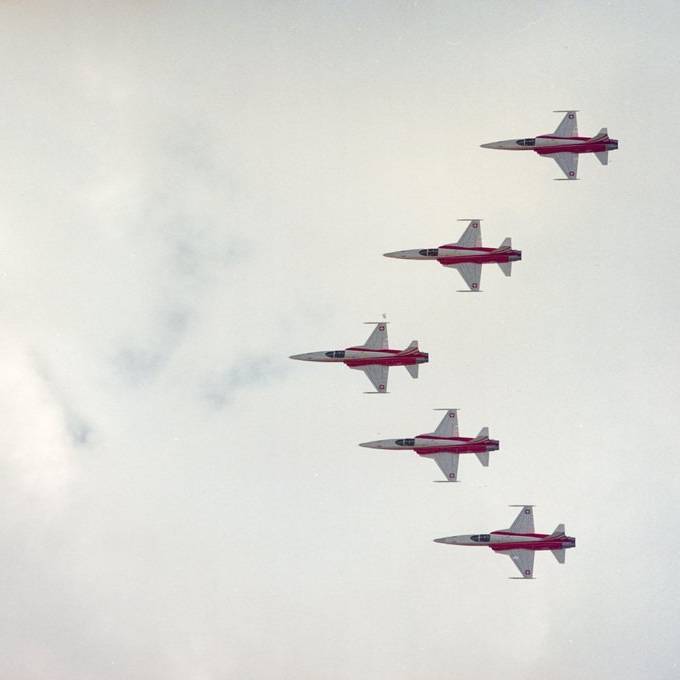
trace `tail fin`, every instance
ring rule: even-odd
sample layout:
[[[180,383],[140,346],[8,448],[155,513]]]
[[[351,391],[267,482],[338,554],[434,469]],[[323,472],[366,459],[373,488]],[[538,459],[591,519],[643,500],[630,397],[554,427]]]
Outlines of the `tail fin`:
[[[482,441],[489,438],[489,431],[488,427],[483,427],[478,434],[472,441],[475,442]]]
[[[565,551],[562,547],[562,549],[558,549],[554,550],[551,551],[555,558],[560,564],[564,564],[565,562],[565,558],[566,556]]]
[[[406,370],[408,371],[412,378],[417,379],[418,377],[419,364],[414,364],[412,365],[405,365]]]
[[[608,131],[606,127],[601,129],[598,133],[591,138],[591,142],[593,140],[598,140],[608,138]]]
[[[552,536],[560,536],[565,535],[565,525],[561,523],[557,525],[557,526],[551,535]]]
[[[497,263],[502,271],[506,277],[510,277],[512,272],[512,263],[513,262],[510,261],[506,262],[499,262]]]

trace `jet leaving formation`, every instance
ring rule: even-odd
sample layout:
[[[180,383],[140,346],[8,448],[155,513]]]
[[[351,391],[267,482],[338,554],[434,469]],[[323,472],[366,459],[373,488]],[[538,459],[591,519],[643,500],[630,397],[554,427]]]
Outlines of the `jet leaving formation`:
[[[422,260],[435,260],[444,266],[457,269],[471,292],[480,292],[481,269],[483,264],[492,263],[498,264],[505,276],[511,276],[512,262],[521,260],[522,256],[521,250],[513,250],[510,237],[506,238],[498,248],[482,247],[480,220],[472,219],[457,243],[443,245],[436,248],[431,248],[397,251],[383,254],[385,257],[401,259]]]
[[[422,457],[432,459],[441,470],[446,482],[457,482],[460,455],[473,453],[484,467],[489,466],[489,453],[499,451],[500,442],[491,438],[486,426],[474,437],[462,437],[459,433],[457,409],[438,409],[447,411],[434,432],[398,439],[384,439],[361,443],[361,447],[383,450],[410,450]],[[485,534],[459,535],[433,540],[437,543],[464,546],[485,546],[500,554],[507,554],[520,572],[522,579],[532,579],[535,552],[550,550],[559,563],[565,563],[565,550],[575,547],[575,538],[566,535],[564,525],[560,523],[551,534],[536,533],[534,529],[533,505],[524,505],[510,528]],[[383,253],[387,258],[436,261],[443,266],[457,269],[470,292],[480,292],[481,271],[484,264],[497,263],[505,276],[511,276],[512,263],[522,259],[522,252],[513,248],[509,236],[496,248],[483,246],[479,219],[468,220],[467,227],[457,242],[440,246]],[[389,349],[385,321],[372,323],[376,326],[364,344],[340,350],[331,350],[292,355],[291,359],[330,363],[343,363],[351,368],[364,371],[378,394],[386,394],[390,366],[404,366],[413,378],[418,378],[419,365],[429,361],[429,354],[420,351],[415,339],[405,350]],[[555,160],[568,180],[576,180],[579,154],[593,153],[603,165],[608,165],[608,151],[618,149],[618,140],[610,138],[605,127],[593,137],[579,137],[577,127],[576,110],[568,110],[554,133],[528,138],[506,140],[480,145],[485,148],[530,151]]]
[[[484,427],[476,437],[463,437],[459,436],[457,409],[437,409],[447,411],[435,432],[418,435],[414,438],[390,439],[361,443],[362,447],[386,450],[413,450],[419,455],[434,460],[443,473],[447,481],[456,482],[460,454],[474,453],[485,468],[489,465],[489,452],[498,451],[500,443],[496,440],[490,439],[488,427]]]
[[[564,174],[567,180],[577,180],[578,156],[584,153],[594,153],[602,165],[608,165],[608,151],[618,149],[618,140],[609,138],[607,128],[602,128],[594,137],[584,137],[578,136],[576,110],[554,112],[566,114],[554,133],[541,135],[533,138],[513,139],[483,144],[482,148],[505,150],[533,151],[541,156],[554,159]]]
[[[536,534],[534,528],[533,505],[511,506],[522,508],[512,525],[508,529],[493,531],[489,534],[460,535],[443,538],[433,540],[437,543],[464,546],[485,546],[490,548],[495,552],[509,556],[521,574],[523,579],[532,579],[535,551],[541,551],[550,550],[558,562],[562,564],[565,562],[565,550],[575,547],[575,538],[565,535],[565,524],[559,524],[552,534]]]

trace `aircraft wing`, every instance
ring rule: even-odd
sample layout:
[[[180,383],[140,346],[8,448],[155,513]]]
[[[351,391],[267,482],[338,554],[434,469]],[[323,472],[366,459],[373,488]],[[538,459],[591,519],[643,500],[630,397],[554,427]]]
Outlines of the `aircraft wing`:
[[[533,506],[524,505],[510,527],[507,531],[515,533],[526,534],[530,534],[534,533],[534,529]]]
[[[459,434],[458,423],[457,409],[448,409],[445,415],[433,434],[437,436],[448,437],[458,437]]]
[[[481,230],[479,220],[471,220],[468,225],[468,226],[458,241],[456,245],[468,248],[477,248],[481,247],[482,243]]]
[[[549,154],[549,157],[553,159],[559,166],[568,180],[573,180],[577,179],[578,161],[578,155],[573,153],[565,152],[560,152],[562,153]]]
[[[533,578],[533,570],[535,551],[523,549],[514,549],[516,550],[504,551],[499,551],[503,554],[506,554],[510,557],[517,568],[522,575],[523,578]]]
[[[388,339],[386,323],[382,322],[378,322],[363,346],[370,349],[376,349],[380,350],[388,348]]]
[[[447,266],[455,267],[459,272],[470,290],[475,292],[479,291],[482,265],[473,263],[462,263],[464,264],[448,265]]]
[[[457,481],[457,474],[459,459],[459,455],[450,453],[443,452],[441,453],[433,454],[429,457],[433,459],[444,474],[447,480],[452,481]]]
[[[358,367],[361,371],[362,369],[378,393],[382,393],[386,392],[389,372],[389,367],[384,365],[373,364],[371,365]]]
[[[576,115],[577,111],[565,111],[564,110],[565,115],[554,133],[555,136],[562,137],[574,137],[578,136],[577,127],[577,119]],[[555,111],[558,112],[564,112],[562,111]]]

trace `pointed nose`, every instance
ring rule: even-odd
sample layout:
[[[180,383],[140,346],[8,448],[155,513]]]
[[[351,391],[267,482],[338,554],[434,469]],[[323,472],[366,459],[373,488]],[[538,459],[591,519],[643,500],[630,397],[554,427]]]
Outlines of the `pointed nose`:
[[[391,258],[403,259],[408,257],[408,251],[393,251],[395,252],[385,253],[384,252],[383,256]]]
[[[378,448],[378,449],[383,447],[383,442],[381,441],[370,441],[372,442],[368,442],[360,443],[359,446],[366,448]]]
[[[296,360],[307,361],[317,361],[323,358],[319,355],[322,353],[315,352],[310,353],[306,353],[295,355],[291,355],[289,358]]]
[[[445,544],[447,543],[447,539],[445,538],[436,538],[438,539],[433,539],[433,542],[437,543],[441,543]]]

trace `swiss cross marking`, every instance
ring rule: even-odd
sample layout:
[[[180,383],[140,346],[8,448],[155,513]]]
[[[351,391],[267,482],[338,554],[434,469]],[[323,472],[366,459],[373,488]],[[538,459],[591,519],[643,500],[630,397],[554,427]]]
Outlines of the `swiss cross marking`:
[[[574,118],[574,114],[569,114],[569,119],[573,119]]]
[[[531,514],[531,512],[530,508],[526,508],[524,512],[526,513],[524,514]]]
[[[575,175],[574,171],[570,171],[569,174],[569,176],[573,176]]]
[[[479,286],[478,285],[477,283],[472,283],[472,286],[471,287],[475,289]]]
[[[381,384],[379,386],[379,390],[383,390],[385,389],[385,385]]]
[[[472,227],[476,229],[479,226],[478,223],[474,223],[473,222]]]
[[[527,570],[524,571],[524,573],[526,576],[530,576],[531,575],[531,571],[527,569]]]
[[[455,473],[449,473],[449,478],[450,478],[454,479],[455,477]]]
[[[385,330],[385,326],[384,325],[380,325],[378,328],[378,330],[382,332],[383,331]]]
[[[455,418],[455,412],[454,414],[453,412],[449,414],[450,419],[451,418]]]

